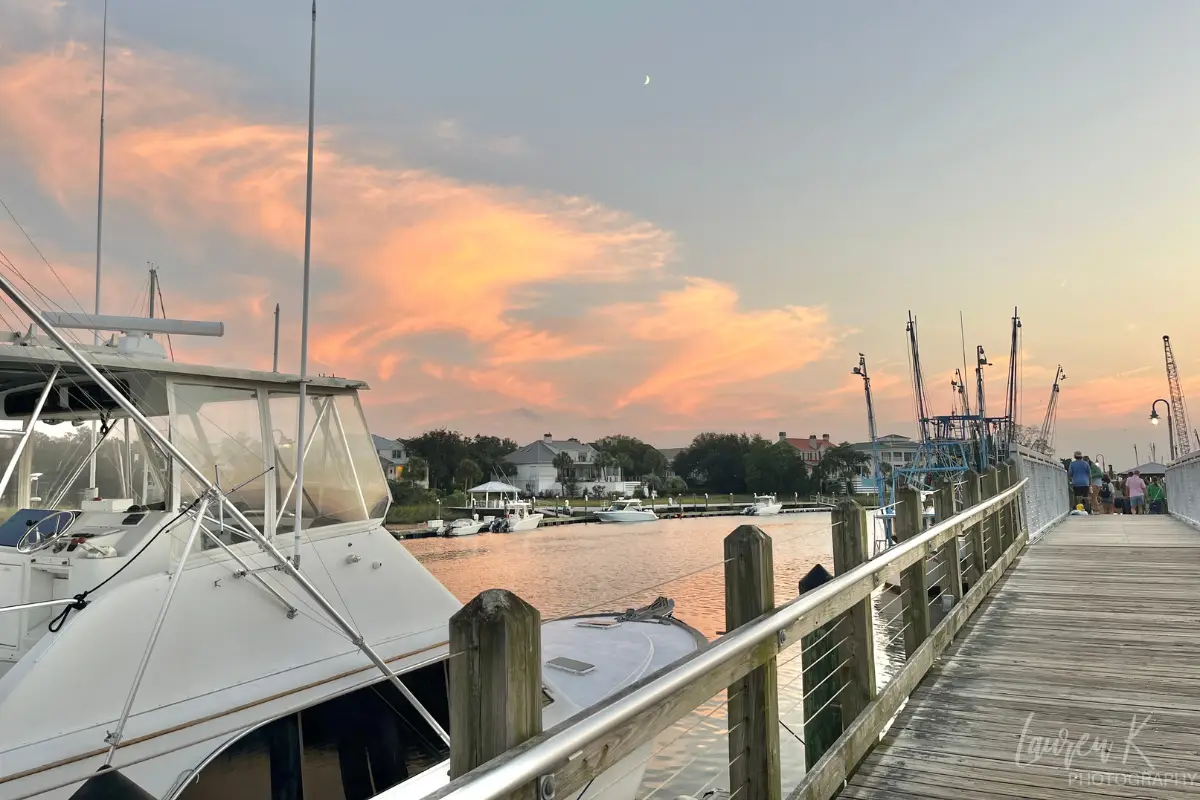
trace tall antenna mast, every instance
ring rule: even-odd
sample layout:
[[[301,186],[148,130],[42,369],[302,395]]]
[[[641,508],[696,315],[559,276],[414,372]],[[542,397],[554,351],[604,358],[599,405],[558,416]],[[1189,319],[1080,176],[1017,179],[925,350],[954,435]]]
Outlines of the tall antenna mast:
[[[962,351],[962,375],[968,375],[967,358],[967,353],[965,343],[965,328],[962,311],[960,309],[960,339]],[[961,393],[964,406],[963,409],[964,416],[971,416],[969,396],[965,391]]]
[[[97,210],[95,285],[94,313],[98,316],[101,312],[102,239],[104,172],[104,139],[106,82],[107,16],[107,0],[105,0],[103,9],[102,40],[101,104],[99,130],[98,183]],[[91,426],[91,442],[92,452],[89,458],[89,473],[88,488],[95,491],[97,479],[97,469],[96,450],[98,434],[97,423],[93,422]],[[100,345],[100,333],[97,329],[93,335],[93,345]]]
[[[295,447],[297,461],[294,515],[294,540],[293,563],[297,569],[300,564],[301,530],[304,497],[303,482],[305,443],[305,417],[307,372],[311,245],[312,199],[314,151],[315,69],[316,63],[316,2],[313,0],[311,30],[308,123],[306,192],[304,254],[301,317],[301,331],[298,408],[298,430]]]
[[[1020,332],[1022,325],[1017,308],[1014,307],[1012,322],[1009,365],[1007,384],[1006,404],[1004,425],[1005,429],[1002,433],[1006,457],[1010,451],[1014,438],[1019,415],[1018,398],[1018,386],[1019,378],[1017,368],[1019,353]]]

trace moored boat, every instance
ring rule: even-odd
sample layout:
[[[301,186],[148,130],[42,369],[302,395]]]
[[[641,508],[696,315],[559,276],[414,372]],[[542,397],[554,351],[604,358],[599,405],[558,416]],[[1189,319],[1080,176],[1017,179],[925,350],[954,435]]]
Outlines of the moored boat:
[[[653,510],[643,508],[639,499],[624,499],[615,501],[608,509],[596,512],[596,517],[600,522],[611,523],[630,523],[654,521],[658,519]]]

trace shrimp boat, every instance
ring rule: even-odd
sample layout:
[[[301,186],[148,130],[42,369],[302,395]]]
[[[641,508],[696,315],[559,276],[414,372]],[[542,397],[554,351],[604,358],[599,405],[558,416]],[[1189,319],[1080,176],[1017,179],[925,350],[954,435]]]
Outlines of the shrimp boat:
[[[40,312],[0,274],[0,289],[33,320],[28,332],[0,334],[0,419],[21,427],[0,438],[0,455],[8,455],[0,489],[0,648],[0,798],[68,798],[85,783],[119,779],[138,797],[162,800],[272,800],[279,797],[417,798],[448,782],[447,621],[462,605],[382,527],[390,496],[359,402],[363,382],[333,377],[308,378],[302,449],[297,444],[301,379],[290,374],[174,363],[150,334],[221,335],[221,324]],[[556,620],[543,626],[543,725],[547,728],[705,644],[702,636],[673,617],[673,603],[638,611]],[[649,745],[603,773],[577,798],[633,798],[651,750]],[[68,338],[83,330],[113,332],[105,344],[81,345]],[[98,425],[95,448],[87,434]]]

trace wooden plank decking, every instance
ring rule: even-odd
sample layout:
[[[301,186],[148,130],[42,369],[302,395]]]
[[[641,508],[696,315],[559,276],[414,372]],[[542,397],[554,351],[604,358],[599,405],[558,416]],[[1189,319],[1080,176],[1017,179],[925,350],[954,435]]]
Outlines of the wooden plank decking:
[[[1200,798],[1200,533],[1166,516],[1072,517],[1030,546],[921,684],[880,745],[866,759],[840,798],[917,798],[1030,800],[1083,797]]]

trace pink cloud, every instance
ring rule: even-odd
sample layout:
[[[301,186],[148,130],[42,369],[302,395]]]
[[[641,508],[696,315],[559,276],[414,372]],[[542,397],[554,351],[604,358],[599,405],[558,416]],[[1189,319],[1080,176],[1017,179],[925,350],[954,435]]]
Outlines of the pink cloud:
[[[312,307],[312,369],[377,378],[385,395],[412,400],[438,393],[441,415],[491,412],[500,399],[568,415],[631,413],[644,406],[708,424],[713,414],[738,414],[728,401],[764,379],[794,373],[825,356],[836,338],[825,310],[802,307],[746,309],[733,286],[709,279],[683,278],[683,288],[654,293],[675,253],[674,235],[655,225],[581,197],[465,182],[417,168],[357,160],[330,131],[322,131],[317,144],[314,217],[314,271],[325,282]],[[303,236],[305,133],[302,125],[257,119],[190,81],[195,72],[173,54],[141,48],[121,50],[110,60],[106,195],[182,245],[217,234],[298,260]],[[85,224],[94,196],[96,54],[75,44],[62,50],[24,54],[0,67],[0,141],[28,167],[44,191]],[[255,271],[246,265],[219,265],[200,291],[172,297],[172,316],[233,319],[243,339],[269,342],[274,300],[296,292],[295,277]],[[535,321],[548,306],[547,289],[572,285],[627,284],[636,281],[652,300],[580,307],[579,316],[602,326]],[[433,335],[455,343],[457,358],[422,353],[418,340]],[[187,343],[189,356],[228,360],[228,344]],[[578,377],[589,363],[606,370],[603,392]],[[269,364],[269,346],[238,358],[261,368]],[[763,419],[781,407],[760,397]],[[611,370],[612,359],[625,359],[637,368]],[[284,345],[291,352],[295,327],[287,326]],[[79,258],[70,269],[88,275]]]

